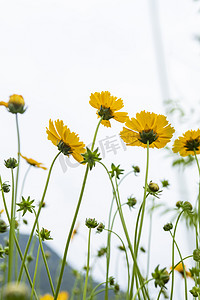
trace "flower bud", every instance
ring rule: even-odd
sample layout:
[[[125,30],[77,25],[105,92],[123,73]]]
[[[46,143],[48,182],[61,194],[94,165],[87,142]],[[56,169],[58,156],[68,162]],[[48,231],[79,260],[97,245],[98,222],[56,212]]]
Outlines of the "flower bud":
[[[183,202],[184,201],[179,201],[177,202],[176,203],[176,207],[179,209],[181,206]]]
[[[159,187],[158,184],[155,183],[151,181],[150,182],[148,186],[151,192],[158,192],[159,191]]]
[[[195,249],[193,252],[193,259],[197,262],[199,262],[200,260],[200,249]]]
[[[12,282],[8,284],[7,285],[4,290],[4,295],[3,299],[6,300],[30,300],[30,296],[29,289],[24,283],[18,283]]]
[[[1,191],[2,189],[4,193],[8,193],[10,190],[10,185],[5,182],[5,183],[2,184],[2,188]]]
[[[3,233],[7,231],[7,227],[8,227],[6,223],[5,224],[5,220],[4,222],[1,218],[0,221],[0,233]]]
[[[195,286],[189,291],[193,296],[194,297],[198,297],[200,294],[200,288],[196,286]]]
[[[135,174],[136,176],[138,172],[139,174],[140,172],[140,170],[139,166],[132,166],[133,170]]]
[[[171,222],[166,224],[163,226],[164,231],[169,231],[173,228],[173,224]]]
[[[85,225],[89,228],[94,228],[98,226],[98,222],[97,222],[94,217],[93,219],[91,218],[87,219],[86,217]]]
[[[114,284],[114,277],[110,276],[112,277],[109,277],[109,282],[110,286],[113,286]]]
[[[17,113],[21,113],[21,114],[25,112],[24,105],[25,107],[25,103],[23,97],[20,95],[15,94],[11,96],[10,97],[8,103],[8,108],[10,112],[15,114]]]
[[[127,200],[127,206],[128,204],[129,208],[133,208],[136,204],[137,202],[136,198],[132,197],[129,197]]]
[[[103,223],[99,223],[99,225],[97,227],[97,232],[100,233],[104,230],[105,226]]]
[[[106,254],[107,250],[107,248],[106,247],[102,247],[102,248],[98,250],[97,256],[100,257],[104,256]]]
[[[118,283],[117,282],[114,286],[114,292],[117,293],[119,292],[120,288]]]
[[[186,211],[192,211],[193,208],[191,203],[187,201],[185,201],[182,205],[182,209]]]
[[[17,160],[14,158],[10,158],[6,160],[4,160],[5,167],[6,166],[8,168],[14,169],[14,168],[18,166]]]

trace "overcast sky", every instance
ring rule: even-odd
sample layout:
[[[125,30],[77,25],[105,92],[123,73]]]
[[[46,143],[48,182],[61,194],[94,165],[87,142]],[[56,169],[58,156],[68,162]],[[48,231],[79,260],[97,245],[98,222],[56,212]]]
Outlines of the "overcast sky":
[[[22,154],[42,162],[48,167],[58,150],[47,140],[45,130],[49,119],[62,119],[69,128],[77,133],[85,144],[90,144],[97,124],[96,111],[89,104],[89,97],[92,92],[110,91],[112,95],[122,98],[124,102],[124,110],[132,117],[141,110],[153,111],[157,113],[166,113],[162,102],[169,98],[179,100],[189,116],[192,108],[199,112],[198,106],[200,98],[199,72],[200,68],[200,46],[194,37],[200,33],[199,2],[188,0],[163,1],[149,0],[122,1],[116,0],[82,0],[72,1],[56,0],[24,1],[9,0],[0,2],[0,99],[6,102],[13,93],[22,94],[28,107],[25,114],[19,116]],[[54,239],[50,244],[61,255],[78,198],[84,172],[84,166],[76,166],[72,160],[73,167],[62,157],[54,168],[46,199],[47,205],[41,217],[41,225],[50,230]],[[85,264],[87,230],[84,225],[85,217],[94,217],[106,224],[112,191],[103,171],[99,165],[89,175],[82,207],[78,218],[81,225],[78,236],[73,242],[69,252],[69,259],[73,266],[80,268]],[[139,164],[142,174],[136,179],[132,174],[122,188],[123,201],[132,193],[141,200],[143,189],[146,154],[145,149],[127,148],[121,143],[118,135],[123,126],[112,119],[112,129],[100,127],[97,143],[105,157],[104,161],[109,167],[111,163],[121,164],[126,171],[130,170],[132,164]],[[14,117],[1,106],[1,161],[1,172],[5,180],[9,180],[9,172],[3,168],[3,160],[11,156],[16,156],[17,146]],[[163,151],[153,150],[150,153],[150,170],[149,179],[158,180],[168,178],[175,189],[177,176],[170,168],[170,160],[162,159],[165,155]],[[48,172],[33,168],[27,181],[27,186],[24,191],[24,196],[30,195],[33,199],[40,200],[46,177]],[[197,127],[196,118],[187,118],[188,122],[176,128],[177,118],[168,117],[170,121],[177,131],[176,136],[189,129]],[[153,266],[165,261],[170,267],[170,260],[155,247],[155,258]],[[99,247],[104,245],[105,235],[101,237],[93,235],[93,255]],[[104,147],[105,138],[119,145],[116,153]],[[162,201],[171,201],[170,205],[181,199],[173,199],[169,191],[164,193]],[[131,227],[134,223],[134,215],[127,210],[127,221]],[[123,273],[118,278],[122,286],[126,286],[126,279]],[[27,167],[23,161],[20,176],[20,182]],[[159,223],[160,231],[155,234],[163,238],[162,223]],[[170,247],[170,241],[166,238],[163,242],[164,247]],[[123,236],[118,219],[116,229]],[[98,278],[103,279],[100,271],[96,271]],[[114,261],[118,257],[114,248]],[[196,190],[196,178],[193,183]],[[77,255],[77,250],[84,249]],[[192,174],[197,175],[196,169]]]

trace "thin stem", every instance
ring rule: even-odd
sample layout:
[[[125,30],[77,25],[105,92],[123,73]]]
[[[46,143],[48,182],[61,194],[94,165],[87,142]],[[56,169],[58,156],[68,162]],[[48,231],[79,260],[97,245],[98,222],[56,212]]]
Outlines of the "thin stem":
[[[148,178],[149,160],[149,141],[147,141],[147,151],[146,168],[145,181],[144,192],[142,204],[142,210],[141,214],[139,230],[137,238],[137,241],[134,246],[134,252],[137,260],[137,258],[138,250],[140,242],[142,230],[144,219],[145,207],[147,195],[147,189],[148,183],[147,185]],[[130,293],[131,298],[133,294],[134,279],[135,274],[136,275],[135,271],[136,272],[135,266],[134,264],[133,268],[131,284]],[[136,229],[138,225],[136,222]],[[138,220],[139,222],[139,219]]]
[[[88,246],[87,259],[87,267],[85,281],[84,289],[83,294],[83,300],[87,299],[86,298],[87,292],[87,285],[88,281],[89,269],[90,255],[90,251],[91,235],[91,228],[89,228],[88,242]]]
[[[170,300],[174,299],[173,298],[174,281],[174,248],[175,242],[174,244],[176,231],[178,223],[178,222],[181,216],[184,211],[182,210],[178,216],[177,219],[174,229],[173,239],[172,248],[172,280],[171,287]]]
[[[102,116],[99,121],[96,128],[94,135],[92,144],[91,149],[92,152],[94,149],[94,147],[97,135],[99,127],[103,118],[103,116]]]
[[[8,268],[8,282],[12,281],[13,263],[13,259],[14,245],[15,227],[15,212],[14,214],[15,208],[14,190],[14,178],[13,169],[11,169],[12,181],[12,194],[11,211],[10,225],[9,238],[9,251]]]
[[[148,279],[149,274],[150,262],[150,253],[151,245],[152,229],[152,220],[153,212],[154,204],[154,200],[153,198],[153,203],[152,208],[150,214],[149,227],[149,231],[148,246],[148,252],[147,256],[148,254],[147,261],[147,273],[146,278]]]
[[[85,187],[89,170],[89,166],[87,165],[84,177],[80,194],[79,198],[75,212],[68,236],[65,248],[63,257],[62,262],[60,273],[55,293],[54,300],[58,300],[57,299],[61,284],[64,271],[65,265],[66,260],[69,246],[71,239],[71,238],[75,225],[78,214],[82,200]],[[97,135],[98,130],[101,122],[102,120],[102,116],[99,122],[98,121],[97,127],[95,131],[92,144],[91,151],[93,151]]]
[[[198,205],[197,212],[198,210],[198,215],[199,217],[200,215],[200,167],[196,152],[195,148],[194,150],[195,158],[197,164],[199,175],[199,186],[198,201]],[[199,224],[199,234],[200,232],[200,217],[198,219],[198,224],[199,222],[198,226]]]
[[[36,278],[37,272],[39,259],[40,249],[40,245],[39,243],[38,248],[36,260],[35,269],[34,273],[33,282],[31,293],[31,299],[30,300],[34,299],[33,298],[33,294]]]
[[[100,161],[98,162],[103,166],[106,171],[109,178],[112,186],[113,192],[116,202],[118,208],[121,221],[122,225],[127,241],[131,254],[133,261],[136,266],[139,278],[141,285],[144,281],[144,280],[142,276],[138,267],[137,260],[136,260],[134,252],[132,246],[131,242],[126,225],[121,208],[120,204],[118,201],[118,196],[119,192],[117,187],[117,194],[112,180],[112,179],[108,170],[106,166]],[[144,290],[148,299],[150,299],[148,294],[144,286]]]
[[[136,300],[136,296],[139,295],[139,291],[141,290],[143,286],[147,284],[151,281],[155,279],[153,278],[150,279],[145,281],[142,286],[140,286],[133,298],[133,300]]]
[[[43,193],[36,216],[32,229],[32,230],[29,237],[24,254],[20,270],[18,278],[18,282],[20,282],[22,276],[23,270],[24,265],[26,260],[27,255],[30,245],[34,232],[40,214],[43,204],[46,194],[50,178],[53,166],[58,156],[60,155],[61,151],[55,156],[55,158],[53,160],[49,170],[45,186]]]
[[[108,279],[109,275],[110,257],[110,250],[111,238],[111,234],[112,233],[108,232],[107,239],[107,244],[106,261],[106,281],[105,296],[105,300],[108,300]],[[112,223],[112,226],[111,224],[111,220],[112,210],[114,202],[114,196],[113,196],[110,207],[109,214],[108,225],[108,229],[112,229],[113,227],[115,217],[118,211],[118,208],[114,215]],[[127,176],[133,173],[133,170],[129,172],[122,177],[118,184],[120,187],[120,185]]]
[[[18,163],[16,177],[15,192],[15,204],[17,199],[18,181],[19,177],[20,159],[20,136],[19,129],[18,118],[18,114],[16,114],[16,123],[17,133],[18,149],[18,154],[17,152],[18,159]]]
[[[4,193],[2,189],[2,184],[1,175],[0,177],[0,181],[2,196],[3,201],[6,214],[9,224],[11,223],[11,221],[8,211],[6,202]],[[22,252],[19,245],[18,241],[15,235],[14,234],[14,238],[17,250],[19,254],[21,260],[22,262],[23,257]],[[32,281],[30,275],[26,266],[25,264],[24,267],[29,283],[32,289]],[[34,289],[34,294],[36,299],[39,300],[35,290]]]
[[[90,300],[93,298],[93,295],[98,288],[102,285],[106,283],[107,282],[101,282],[103,283],[99,283],[92,291],[89,297],[87,298]]]
[[[40,231],[39,226],[39,222],[37,222],[37,227],[38,233],[39,243],[42,254],[43,259],[45,266],[49,281],[51,289],[53,296],[55,295],[55,291],[54,288],[53,283],[50,272],[47,261],[44,251],[44,249],[42,243],[41,237],[39,233]],[[35,209],[34,211],[35,215],[36,215]]]
[[[128,280],[127,295],[127,299],[129,299],[129,295],[128,290],[129,292],[130,277],[130,272],[129,265],[128,256],[125,245],[123,241],[119,235],[115,232],[113,230],[105,229],[103,230],[105,230],[111,233],[112,233],[118,237],[122,244],[124,249],[126,258],[127,266]]]
[[[187,296],[187,283],[186,272],[185,267],[184,265],[182,256],[180,250],[176,241],[172,233],[170,232],[172,231],[169,231],[174,243],[175,243],[176,247],[180,257],[182,264],[184,276],[185,286],[185,298],[186,300],[188,299]]]

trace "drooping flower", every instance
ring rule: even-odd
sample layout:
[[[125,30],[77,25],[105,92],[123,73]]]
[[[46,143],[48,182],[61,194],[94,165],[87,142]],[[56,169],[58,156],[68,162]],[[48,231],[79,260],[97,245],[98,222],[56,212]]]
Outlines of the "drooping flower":
[[[67,300],[69,298],[69,294],[66,292],[63,291],[59,293],[57,300]],[[55,298],[49,294],[45,294],[44,296],[40,297],[40,300],[52,300]]]
[[[24,108],[25,104],[24,99],[21,95],[14,94],[12,95],[11,95],[8,102],[0,101],[0,105],[5,106],[9,111],[9,112],[17,114],[15,113],[21,113],[21,114],[25,112],[26,109]]]
[[[93,107],[99,110],[97,112],[98,117],[103,117],[101,124],[102,124],[107,127],[111,127],[110,121],[109,120],[113,118],[114,119],[119,122],[124,123],[128,118],[128,114],[125,112],[118,112],[120,109],[124,107],[122,98],[117,99],[117,97],[113,96],[111,96],[110,92],[106,91],[102,91],[101,93],[96,92],[91,94],[89,104]]]
[[[175,268],[174,270],[175,270],[181,274],[183,278],[184,276],[184,271],[183,266],[181,261]],[[186,275],[186,277],[192,277],[190,272],[186,270],[186,266],[184,264]]]
[[[173,149],[172,147],[173,152],[178,153],[178,151],[180,155],[184,157],[190,155],[194,155],[196,151],[196,154],[200,154],[200,129],[197,130],[189,130],[184,133],[183,136],[181,136],[177,139],[174,141]]]
[[[149,148],[163,148],[170,141],[175,130],[168,122],[165,116],[163,115],[142,111],[136,114],[136,118],[132,118],[127,120],[125,124],[128,128],[124,127],[120,134],[121,137],[127,146],[140,146],[146,148],[147,146],[147,141],[149,141]]]
[[[52,141],[53,144],[59,148],[57,149],[63,153],[63,154],[68,156],[71,155],[79,162],[83,161],[83,157],[84,156],[80,155],[86,152],[85,145],[83,142],[79,141],[79,138],[77,134],[73,132],[71,132],[69,128],[65,125],[64,124],[62,120],[56,120],[54,125],[52,120],[50,118],[49,123],[49,128],[45,128],[48,136],[47,138]]]
[[[31,158],[28,158],[24,156],[20,153],[20,156],[24,159],[25,159],[28,164],[35,167],[45,169],[43,170],[47,170],[47,168],[43,166],[43,164],[38,162],[35,160]]]

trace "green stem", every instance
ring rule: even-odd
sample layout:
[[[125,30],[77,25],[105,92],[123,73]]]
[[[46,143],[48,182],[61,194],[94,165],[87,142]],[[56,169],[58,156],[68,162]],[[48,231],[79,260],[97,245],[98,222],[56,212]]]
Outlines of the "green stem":
[[[108,170],[106,166],[100,161],[98,162],[103,166],[106,171],[111,183],[113,191],[114,196],[116,201],[117,207],[119,211],[119,214],[122,225],[127,241],[132,258],[137,270],[139,278],[141,285],[144,281],[144,280],[142,276],[138,267],[137,260],[136,260],[134,252],[132,246],[131,242],[126,225],[121,208],[120,204],[118,200],[118,196],[119,192],[117,187],[117,193],[116,193],[114,185],[112,179]],[[150,299],[148,294],[144,286],[144,290],[148,299]]]
[[[197,210],[198,212],[198,216],[200,216],[200,167],[196,152],[195,148],[194,150],[195,158],[197,164],[199,175],[199,186],[198,201],[198,206]],[[200,234],[200,217],[198,217],[199,232]]]
[[[101,282],[103,283],[99,283],[92,291],[89,297],[88,296],[88,300],[93,300],[91,299],[95,296],[93,295],[98,288],[102,285],[106,283],[107,282]]]
[[[0,181],[2,196],[3,201],[6,214],[9,224],[11,223],[11,221],[8,211],[6,202],[4,193],[2,189],[2,184],[1,175],[0,177]],[[17,250],[19,254],[21,260],[22,262],[23,257],[22,252],[19,245],[18,241],[15,235],[14,236],[15,242]],[[26,266],[25,264],[24,267],[29,283],[32,289],[32,281],[30,275]],[[39,300],[37,296],[36,292],[34,289],[34,294],[36,299]]]
[[[171,287],[170,300],[174,299],[173,298],[174,280],[174,248],[175,242],[174,244],[176,231],[178,223],[178,222],[181,216],[184,211],[182,210],[178,216],[174,229],[173,239],[172,248],[172,280]]]
[[[99,127],[103,118],[103,116],[102,116],[99,121],[96,128],[94,135],[92,144],[91,149],[92,152],[94,149],[94,147],[97,135]]]
[[[18,154],[17,152],[18,158],[18,163],[16,177],[15,192],[15,204],[17,200],[18,181],[19,177],[20,160],[20,138],[19,129],[18,118],[18,114],[16,114],[16,123],[17,133],[18,149]]]
[[[37,222],[37,227],[38,233],[39,243],[42,254],[43,259],[45,266],[49,281],[51,289],[53,295],[54,297],[55,293],[53,283],[50,272],[47,261],[44,251],[43,244],[42,246],[42,241],[39,233],[40,231],[39,226],[39,222]],[[36,215],[35,209],[34,211],[35,215]]]
[[[10,225],[9,238],[9,251],[8,268],[8,282],[10,282],[12,281],[13,263],[13,257],[14,245],[15,227],[15,207],[14,190],[14,178],[13,169],[11,169],[12,179],[12,194],[11,211]]]
[[[137,241],[134,246],[134,252],[137,260],[138,250],[139,246],[141,237],[142,230],[144,219],[145,208],[147,195],[147,190],[148,182],[147,184],[148,178],[149,160],[149,141],[147,141],[147,154],[146,167],[145,182],[143,199],[142,204],[142,209],[140,221],[139,231],[137,237]],[[135,275],[136,277],[136,269],[134,264],[133,268],[131,284],[130,293],[131,299],[132,297],[133,293],[134,279]],[[136,223],[136,228],[138,228],[138,223]],[[139,219],[138,220],[139,222]],[[136,234],[135,235],[136,237]]]
[[[23,270],[23,268],[25,264],[26,259],[30,245],[34,232],[35,228],[37,224],[40,213],[43,205],[46,193],[50,178],[53,166],[58,156],[60,155],[61,151],[55,156],[55,158],[53,160],[49,170],[45,186],[41,200],[39,206],[34,223],[27,243],[23,258],[19,274],[18,278],[18,282],[20,282],[22,276]]]
[[[108,232],[107,239],[107,244],[106,261],[106,281],[105,296],[105,300],[108,300],[108,279],[109,275],[110,257],[110,250],[111,238],[111,234],[112,233]],[[108,229],[111,229],[112,231],[113,225],[111,225],[111,220],[112,210],[115,198],[113,196],[111,203],[109,213],[108,225]],[[119,182],[119,186],[127,176],[133,173],[133,170],[123,176],[121,180]],[[118,208],[114,215],[112,224],[114,224],[114,220],[116,215],[118,211]]]
[[[182,256],[180,250],[176,241],[174,237],[171,232],[172,231],[169,231],[174,243],[175,243],[176,247],[180,257],[182,263],[184,275],[185,287],[185,298],[186,300],[188,299],[187,296],[187,283],[186,272],[185,267],[184,265]]]
[[[150,279],[145,281],[142,286],[139,287],[139,289],[137,289],[137,291],[132,300],[136,300],[136,296],[139,295],[139,291],[141,290],[143,286],[147,284],[151,281],[155,279],[153,278]]]
[[[151,212],[150,213],[149,228],[148,246],[148,252],[147,256],[148,254],[147,261],[147,273],[146,278],[148,279],[149,274],[150,262],[150,253],[151,245],[152,229],[152,220],[154,205],[154,200],[153,198],[153,203]]]
[[[78,214],[82,200],[85,187],[88,174],[89,170],[89,166],[87,165],[84,177],[80,194],[79,198],[75,212],[73,219],[68,236],[65,248],[63,257],[62,262],[60,273],[55,293],[54,300],[57,300],[58,295],[60,288],[63,275],[64,271],[65,265],[66,260],[69,246],[71,239],[71,238],[75,225]],[[97,125],[97,127],[95,131],[92,144],[91,151],[93,151],[99,127],[102,120],[102,118],[101,118]]]
[[[85,281],[84,289],[83,294],[83,300],[85,300],[87,295],[87,285],[88,281],[89,269],[90,255],[90,251],[91,235],[91,228],[89,228],[88,242],[88,246],[87,259],[87,267]]]
[[[33,298],[33,294],[36,278],[38,265],[39,259],[40,249],[40,245],[39,243],[37,254],[35,268],[33,280],[33,283],[31,293],[31,299],[30,300],[34,299]]]
[[[113,230],[105,229],[103,230],[105,230],[111,233],[112,233],[118,237],[122,244],[125,252],[126,260],[127,264],[128,280],[127,295],[127,299],[129,299],[129,295],[128,290],[129,292],[130,277],[130,272],[129,265],[128,256],[125,245],[123,241],[119,235],[115,232]]]

